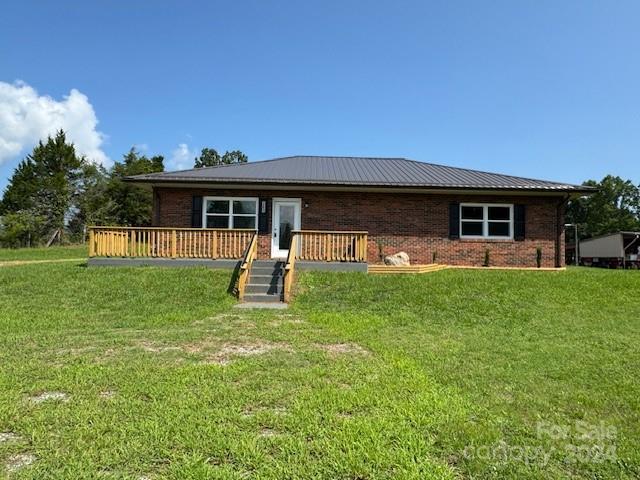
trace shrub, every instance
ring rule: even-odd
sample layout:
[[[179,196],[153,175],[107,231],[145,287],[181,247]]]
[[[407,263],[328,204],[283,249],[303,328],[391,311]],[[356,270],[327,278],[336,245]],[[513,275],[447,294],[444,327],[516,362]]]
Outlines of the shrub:
[[[483,266],[485,267],[489,267],[490,263],[490,252],[488,248],[486,249],[485,250],[484,257],[484,261]]]
[[[537,268],[540,268],[542,264],[542,248],[538,247],[537,247],[536,252],[536,262]]]
[[[384,251],[385,244],[384,240],[380,239],[376,239],[376,243],[378,250],[379,261],[383,261],[385,256]]]

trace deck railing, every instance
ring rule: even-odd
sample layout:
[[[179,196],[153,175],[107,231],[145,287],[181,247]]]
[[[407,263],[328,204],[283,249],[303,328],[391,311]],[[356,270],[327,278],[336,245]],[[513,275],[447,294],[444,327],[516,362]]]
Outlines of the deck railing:
[[[283,283],[284,289],[284,302],[290,301],[295,272],[296,260],[310,261],[347,262],[366,262],[367,256],[367,232],[327,231],[305,230],[292,232],[288,255],[285,263]]]
[[[253,262],[257,257],[257,248],[258,244],[257,239],[257,232],[254,232],[249,244],[246,250],[240,266],[238,277],[237,290],[238,299],[242,301],[244,297],[247,282],[249,278]]]
[[[283,292],[284,302],[288,303],[290,299],[295,269],[296,253],[298,251],[299,243],[299,236],[295,234],[291,237],[289,250],[284,269],[283,284],[284,291]]]
[[[303,230],[293,232],[293,237],[297,237],[297,252],[296,257],[300,260],[310,261],[367,262],[367,232],[355,231],[335,231]]]
[[[242,258],[255,233],[255,230],[245,229],[213,229],[191,228],[137,227],[100,227],[89,228],[89,256],[124,257],[194,258],[225,259],[233,259]]]

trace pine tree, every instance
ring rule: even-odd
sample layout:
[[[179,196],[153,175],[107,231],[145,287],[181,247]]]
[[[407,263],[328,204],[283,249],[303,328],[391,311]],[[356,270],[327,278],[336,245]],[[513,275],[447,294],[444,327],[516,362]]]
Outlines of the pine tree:
[[[109,200],[109,217],[115,225],[141,226],[150,224],[152,215],[152,192],[141,187],[127,183],[123,180],[126,176],[160,172],[164,171],[164,157],[158,156],[148,158],[132,148],[124,157],[123,162],[116,162],[110,173],[110,176],[106,190],[106,195]]]
[[[86,160],[76,155],[74,144],[67,142],[65,133],[60,129],[53,138],[49,136],[45,142],[41,141],[25,159],[18,165],[4,193],[0,208],[3,217],[4,235],[11,231],[14,237],[21,237],[20,233],[21,229],[27,230],[33,243],[37,243],[57,230],[62,231],[68,218],[71,214],[82,166]]]

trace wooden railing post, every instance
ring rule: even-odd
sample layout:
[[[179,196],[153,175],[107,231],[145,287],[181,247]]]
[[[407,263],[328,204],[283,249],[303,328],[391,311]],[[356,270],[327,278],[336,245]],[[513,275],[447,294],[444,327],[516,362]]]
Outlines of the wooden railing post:
[[[94,257],[95,255],[94,235],[94,231],[93,228],[89,228],[89,257]]]
[[[171,232],[171,258],[176,258],[177,256],[177,234],[176,229],[172,229]]]
[[[364,234],[363,243],[364,253],[362,261],[365,262],[369,261],[368,260],[368,234],[366,233]]]

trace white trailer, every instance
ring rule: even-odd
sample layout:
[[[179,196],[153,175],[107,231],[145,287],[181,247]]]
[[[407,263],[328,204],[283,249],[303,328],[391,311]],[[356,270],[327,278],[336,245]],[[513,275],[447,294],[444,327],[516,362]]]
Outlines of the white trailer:
[[[622,231],[581,241],[579,245],[581,265],[596,266],[608,268],[640,268],[640,232],[634,232]]]

